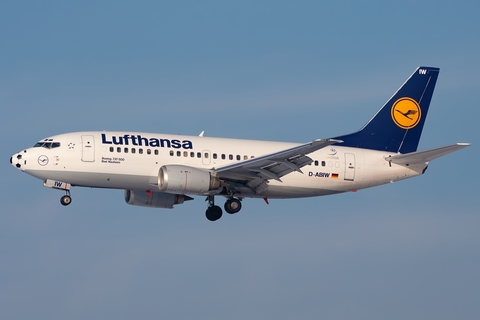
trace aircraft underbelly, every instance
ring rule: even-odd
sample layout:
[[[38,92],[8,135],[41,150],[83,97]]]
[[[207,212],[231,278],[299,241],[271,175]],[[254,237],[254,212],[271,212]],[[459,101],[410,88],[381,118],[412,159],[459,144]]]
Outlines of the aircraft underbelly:
[[[296,198],[313,197],[318,196],[329,195],[344,192],[342,191],[327,189],[322,189],[314,188],[316,189],[309,188],[295,187],[277,186],[269,186],[269,190],[260,196],[256,195],[255,197],[263,197],[272,199],[279,198],[277,199],[286,198]]]
[[[30,170],[28,173],[40,179],[47,179],[56,180],[69,183],[73,186],[80,186],[98,188],[127,189],[138,189],[147,190],[154,189],[158,179],[154,176],[138,175],[133,175],[114,173],[84,172],[44,170]]]

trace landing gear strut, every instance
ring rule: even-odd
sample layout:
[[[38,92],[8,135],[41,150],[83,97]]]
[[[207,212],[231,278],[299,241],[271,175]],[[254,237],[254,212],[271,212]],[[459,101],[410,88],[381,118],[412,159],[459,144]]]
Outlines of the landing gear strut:
[[[66,195],[65,195],[61,197],[60,202],[63,206],[65,206],[69,205],[72,201],[72,199],[71,199],[69,190],[66,190]]]
[[[209,206],[206,211],[206,218],[211,221],[215,221],[221,218],[222,216],[222,209],[214,204],[214,196],[212,195],[207,197],[208,203],[209,201]]]

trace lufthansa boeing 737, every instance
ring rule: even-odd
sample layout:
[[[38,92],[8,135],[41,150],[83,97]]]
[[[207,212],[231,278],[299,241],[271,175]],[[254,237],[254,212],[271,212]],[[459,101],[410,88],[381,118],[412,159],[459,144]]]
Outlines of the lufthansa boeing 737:
[[[222,209],[215,204],[215,196],[226,197],[224,208],[227,213],[233,214],[239,212],[244,198],[279,199],[321,196],[364,189],[421,175],[426,171],[429,161],[471,145],[465,142],[432,149],[416,151],[430,104],[439,72],[439,68],[419,67],[414,72],[362,129],[354,133],[326,139],[318,139],[302,144],[281,142],[232,139],[197,136],[189,136],[135,132],[79,132],[62,134],[46,138],[12,156],[10,162],[14,167],[43,181],[45,187],[63,190],[65,194],[60,201],[65,206],[71,203],[70,190],[72,186],[119,189],[124,189],[125,202],[132,205],[157,208],[172,208],[192,199],[191,195],[204,196],[208,199],[207,220],[216,221],[222,216]]]

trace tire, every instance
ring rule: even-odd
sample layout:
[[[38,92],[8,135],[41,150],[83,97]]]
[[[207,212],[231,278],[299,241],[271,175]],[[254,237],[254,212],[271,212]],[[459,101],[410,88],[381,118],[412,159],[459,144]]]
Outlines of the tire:
[[[234,198],[226,201],[224,207],[226,212],[230,214],[234,214],[240,211],[242,207],[240,200]]]
[[[64,195],[66,196],[61,197],[60,201],[63,206],[68,206],[71,202],[72,201],[70,196]]]
[[[215,221],[221,218],[222,216],[222,209],[218,206],[211,206],[213,207],[209,207],[206,211],[206,218],[210,221]]]

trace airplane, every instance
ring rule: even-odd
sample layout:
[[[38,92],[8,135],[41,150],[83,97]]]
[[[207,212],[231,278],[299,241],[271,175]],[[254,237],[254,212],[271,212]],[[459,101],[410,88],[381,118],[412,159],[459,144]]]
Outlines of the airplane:
[[[420,66],[413,73],[363,128],[354,133],[302,143],[298,143],[207,137],[202,133],[198,136],[190,136],[138,132],[96,131],[67,133],[49,137],[13,155],[9,161],[14,167],[43,181],[45,187],[62,190],[66,194],[59,199],[62,205],[69,205],[72,201],[70,191],[72,186],[100,188],[123,189],[126,203],[136,206],[159,208],[172,208],[192,199],[193,195],[206,197],[208,205],[205,215],[208,220],[215,221],[221,218],[223,211],[215,202],[215,196],[225,197],[224,210],[230,214],[240,212],[243,198],[263,198],[267,204],[269,199],[299,198],[321,196],[353,191],[390,183],[421,175],[426,171],[430,161],[471,145],[467,143],[460,143],[421,151],[417,149],[439,72],[439,68]]]

